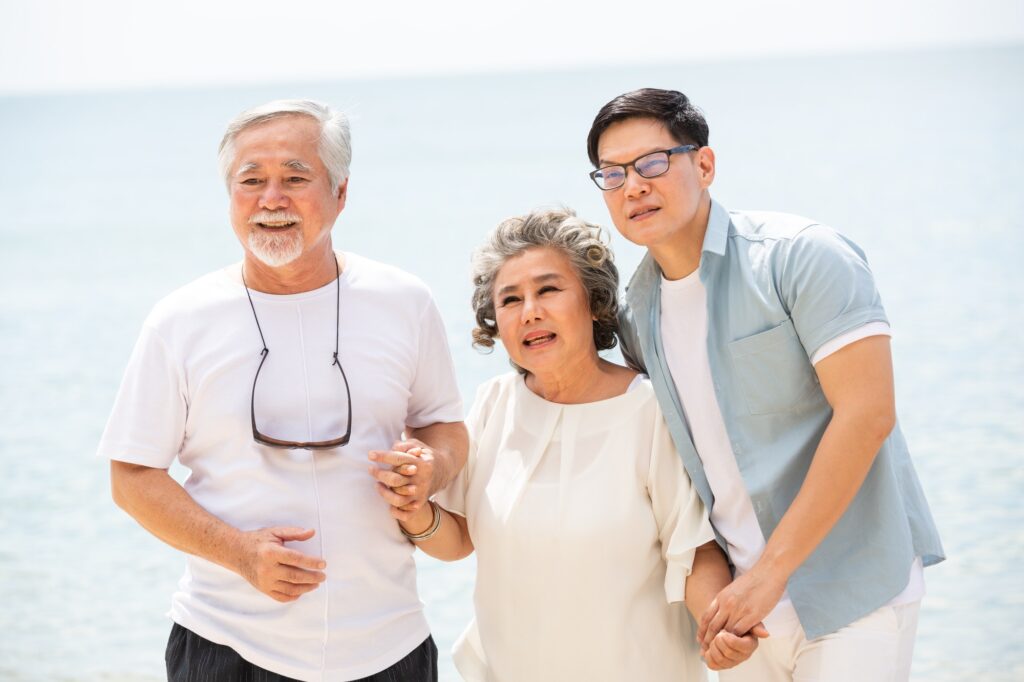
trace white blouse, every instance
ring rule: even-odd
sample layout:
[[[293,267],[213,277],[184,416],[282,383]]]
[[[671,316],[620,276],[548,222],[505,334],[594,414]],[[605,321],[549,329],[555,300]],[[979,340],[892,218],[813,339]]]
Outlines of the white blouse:
[[[706,513],[677,455],[649,381],[645,379],[625,394],[595,403],[566,405],[546,401],[529,390],[520,374],[508,373],[481,386],[467,421],[472,440],[466,468],[437,499],[445,509],[465,516],[478,557],[474,599],[476,616],[454,647],[454,661],[461,675],[471,682],[598,680],[690,681],[706,679],[691,623],[682,601],[696,547],[714,538]]]

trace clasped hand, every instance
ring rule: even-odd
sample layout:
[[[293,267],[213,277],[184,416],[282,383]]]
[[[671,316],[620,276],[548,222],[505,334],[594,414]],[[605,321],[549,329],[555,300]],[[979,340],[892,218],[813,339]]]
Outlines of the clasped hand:
[[[423,442],[416,439],[408,439],[395,443],[390,451],[370,451],[369,456],[370,461],[386,466],[371,466],[368,471],[376,479],[378,493],[389,503],[391,515],[399,521],[411,521],[419,509],[425,506],[431,490],[434,472],[434,457],[433,450]]]
[[[720,591],[707,607],[699,623],[697,639],[710,669],[717,670],[731,667],[748,658],[757,647],[757,639],[770,636],[763,624],[763,619],[777,604],[785,590],[785,581],[765,574],[756,568],[736,579]]]

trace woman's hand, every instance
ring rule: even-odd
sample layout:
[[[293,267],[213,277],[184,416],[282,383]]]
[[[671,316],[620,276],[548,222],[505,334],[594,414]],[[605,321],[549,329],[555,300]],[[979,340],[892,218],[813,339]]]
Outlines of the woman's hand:
[[[720,631],[713,639],[708,647],[702,647],[702,654],[709,669],[714,671],[732,668],[748,659],[758,647],[758,639],[767,636],[767,631],[760,623],[744,636],[738,636],[724,630]]]
[[[415,518],[432,517],[432,511],[426,503],[434,470],[433,451],[428,445],[414,439],[396,442],[390,451],[370,451],[368,457],[371,461],[390,466],[383,467],[369,466],[369,472],[378,482],[377,491],[391,506],[391,515],[400,521],[407,530],[406,524],[415,523]]]

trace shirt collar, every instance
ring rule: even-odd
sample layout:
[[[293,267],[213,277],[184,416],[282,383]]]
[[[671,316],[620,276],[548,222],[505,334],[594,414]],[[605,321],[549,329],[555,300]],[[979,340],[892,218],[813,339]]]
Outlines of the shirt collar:
[[[726,253],[727,239],[731,220],[727,210],[719,203],[712,199],[708,222],[703,242],[702,251],[722,256]]]
[[[712,198],[707,227],[705,234],[702,248],[702,252],[723,256],[726,252],[728,235],[731,219],[727,210]],[[633,288],[645,291],[650,291],[652,287],[657,288],[660,282],[662,271],[650,253],[646,253],[627,286],[627,293]],[[701,267],[706,259],[702,258]]]

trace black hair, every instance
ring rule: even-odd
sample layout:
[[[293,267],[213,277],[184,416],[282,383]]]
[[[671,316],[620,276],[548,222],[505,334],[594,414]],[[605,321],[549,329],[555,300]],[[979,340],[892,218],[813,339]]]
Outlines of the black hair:
[[[633,118],[648,118],[660,121],[680,144],[695,144],[701,147],[708,145],[709,128],[702,112],[680,91],[644,88],[619,95],[602,107],[593,121],[587,140],[588,157],[595,168],[599,166],[598,146],[601,135],[614,123]]]

